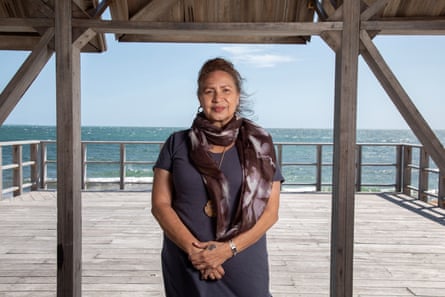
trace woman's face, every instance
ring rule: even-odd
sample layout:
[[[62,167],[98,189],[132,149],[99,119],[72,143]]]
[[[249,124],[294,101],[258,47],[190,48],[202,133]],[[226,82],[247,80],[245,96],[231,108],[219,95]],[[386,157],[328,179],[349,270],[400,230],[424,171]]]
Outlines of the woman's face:
[[[217,70],[210,73],[204,81],[202,91],[198,98],[205,115],[208,120],[218,127],[222,127],[230,121],[234,115],[239,104],[240,93],[236,87],[235,82],[231,75],[224,71]]]

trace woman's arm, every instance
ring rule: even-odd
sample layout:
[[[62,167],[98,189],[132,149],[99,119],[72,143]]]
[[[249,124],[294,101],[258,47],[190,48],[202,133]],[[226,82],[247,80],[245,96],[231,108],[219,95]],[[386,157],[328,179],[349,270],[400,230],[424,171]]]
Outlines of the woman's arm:
[[[235,244],[238,252],[241,252],[259,240],[266,232],[269,229],[277,222],[278,217],[280,190],[280,181],[275,181],[273,184],[271,194],[263,213],[253,227],[232,239],[233,244]],[[207,243],[194,242],[195,246],[203,249],[200,253],[192,255],[190,258],[194,266],[198,269],[213,268],[220,265],[233,256],[229,242],[205,242]],[[211,245],[215,245],[216,249],[207,249]]]
[[[171,173],[166,170],[155,167],[152,191],[152,213],[169,239],[171,240],[179,247],[189,255],[198,251],[193,248],[192,242],[198,241],[183,223],[172,206],[172,180]]]
[[[171,175],[169,171],[157,168],[154,171],[154,177],[152,191],[152,213],[157,220],[167,237],[190,256],[201,251],[203,249],[193,245],[193,243],[199,241],[188,229],[183,223],[172,206],[172,186]],[[211,273],[215,279],[219,279],[223,277],[224,273],[224,269],[220,266],[218,266],[208,270],[209,275]]]

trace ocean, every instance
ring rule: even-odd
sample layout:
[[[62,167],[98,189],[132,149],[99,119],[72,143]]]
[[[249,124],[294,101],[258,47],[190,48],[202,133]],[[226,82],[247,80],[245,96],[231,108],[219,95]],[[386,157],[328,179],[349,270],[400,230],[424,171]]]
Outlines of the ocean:
[[[82,127],[82,141],[111,141],[120,142],[143,141],[164,141],[172,132],[184,129],[180,127]],[[305,129],[269,128],[268,130],[272,135],[274,142],[289,143],[333,143],[333,131],[329,129]],[[56,128],[52,126],[6,125],[0,127],[0,142],[23,140],[37,140],[52,141],[56,140]],[[408,130],[357,130],[357,143],[369,143],[390,144],[394,143],[413,144],[420,144],[412,132]],[[314,189],[309,185],[314,182],[315,170],[312,166],[302,166],[295,165],[283,167],[282,170],[288,184],[301,184],[300,188],[308,190]],[[108,145],[88,145],[88,161],[119,161],[119,144],[110,144]],[[371,166],[362,172],[362,182],[370,184],[386,184],[392,182],[395,169],[390,166],[375,168]],[[314,148],[309,146],[289,147],[285,146],[283,150],[283,161],[290,163],[314,163]],[[394,163],[395,153],[393,147],[374,146],[363,151],[363,163]],[[158,146],[141,145],[127,146],[127,160],[139,161],[144,160],[155,161],[159,150]],[[88,167],[88,178],[94,179],[119,177],[119,166],[92,162]],[[126,166],[126,176],[134,178],[152,177],[152,165],[134,163]],[[332,166],[323,166],[322,182],[326,184],[330,183]],[[322,162],[332,162],[332,147],[323,147]],[[11,164],[11,158],[10,147],[5,147],[2,154],[3,164]],[[3,172],[3,184],[5,188],[11,184],[12,177],[11,170]],[[48,160],[56,160],[55,144],[48,145]],[[48,178],[55,178],[56,172],[55,164],[48,164]],[[442,143],[445,143],[445,130],[437,130],[436,134]],[[24,159],[28,156],[28,148],[24,147]],[[368,187],[372,190],[380,191],[386,189],[382,188]],[[435,188],[435,182],[432,178],[430,187]]]

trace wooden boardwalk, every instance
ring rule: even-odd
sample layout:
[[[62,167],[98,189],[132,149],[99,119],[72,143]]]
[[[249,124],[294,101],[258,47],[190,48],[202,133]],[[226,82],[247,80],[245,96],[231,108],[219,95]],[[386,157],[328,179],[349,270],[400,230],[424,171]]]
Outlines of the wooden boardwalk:
[[[445,296],[445,211],[408,198],[367,194],[358,194],[356,201],[354,296],[360,297]],[[148,192],[84,192],[83,197],[83,259],[82,296],[93,297],[127,296],[131,297],[164,296],[160,266],[161,231],[150,213],[150,197]],[[283,193],[279,221],[269,233],[269,244],[271,272],[271,291],[275,297],[312,296],[329,296],[330,244],[330,194],[318,194]],[[29,296],[36,297],[56,295],[56,201],[54,192],[32,192],[19,197],[0,201],[0,296],[17,297]]]

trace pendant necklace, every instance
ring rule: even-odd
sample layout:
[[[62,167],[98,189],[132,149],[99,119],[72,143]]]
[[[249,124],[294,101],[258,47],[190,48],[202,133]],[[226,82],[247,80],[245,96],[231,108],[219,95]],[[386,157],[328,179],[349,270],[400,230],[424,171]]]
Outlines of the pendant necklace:
[[[216,209],[214,204],[212,200],[210,199],[208,199],[204,207],[204,212],[207,216],[212,218],[216,217]],[[221,170],[221,166],[223,162],[227,147],[228,146],[225,146],[222,152],[220,160],[219,159],[218,169]]]

